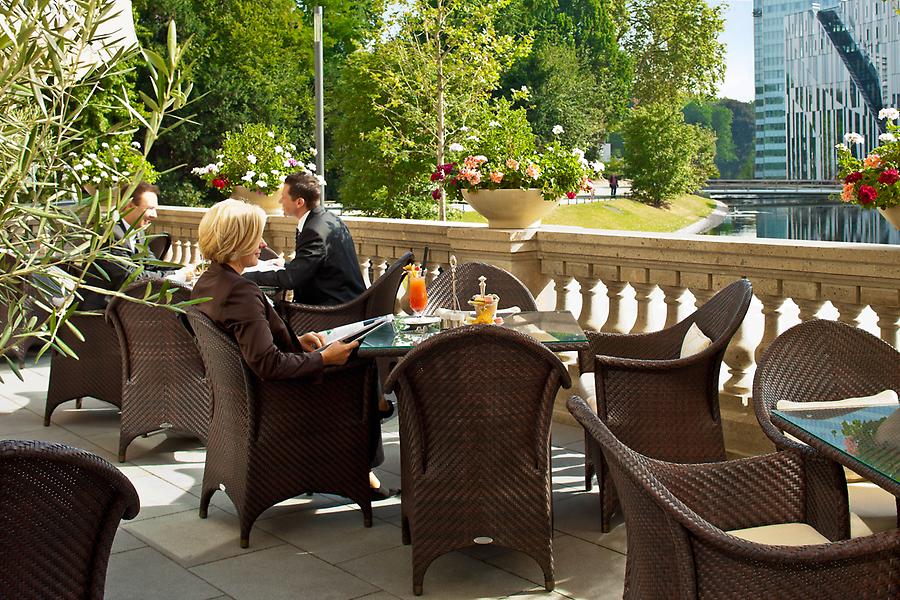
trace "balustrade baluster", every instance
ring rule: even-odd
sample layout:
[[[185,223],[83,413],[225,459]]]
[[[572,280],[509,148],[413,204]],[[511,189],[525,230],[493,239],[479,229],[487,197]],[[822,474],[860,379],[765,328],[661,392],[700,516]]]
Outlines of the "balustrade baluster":
[[[203,259],[202,253],[200,249],[199,241],[195,241],[193,245],[194,252],[192,256],[193,260],[190,264],[195,264],[200,263]]]
[[[625,327],[622,321],[622,313],[621,308],[622,294],[628,284],[625,282],[613,281],[604,283],[607,289],[608,305],[608,315],[606,321],[600,331],[610,333],[626,333]]]
[[[674,325],[679,321],[680,309],[682,302],[682,298],[687,288],[680,286],[661,286],[660,287],[664,294],[664,302],[666,306],[666,320],[663,328],[668,328]]]
[[[898,319],[900,319],[900,307],[894,306],[890,307],[874,305],[870,307],[876,312],[878,319],[877,324],[880,330],[880,338],[896,348],[900,349],[900,339],[898,339]]]
[[[388,267],[388,265],[383,258],[379,257],[372,257],[373,273],[374,281],[376,281],[384,274]]]
[[[820,299],[798,299],[794,298],[793,300],[799,309],[799,317],[802,323],[814,319],[824,304],[824,301]]]
[[[695,289],[691,288],[690,290],[695,299],[694,305],[697,310],[711,298],[715,295],[716,291],[709,289]]]
[[[730,378],[724,383],[722,391],[726,394],[743,398],[750,396],[752,389],[752,372],[751,368],[754,364],[754,346],[747,337],[747,319],[745,319],[733,336],[726,350],[723,361],[728,367]]]
[[[371,284],[369,273],[370,262],[368,257],[363,256],[359,258],[359,266],[364,284],[367,289]]]
[[[649,331],[650,327],[650,318],[649,313],[650,301],[650,297],[657,285],[650,283],[630,283],[635,292],[635,298],[637,305],[637,314],[635,322],[630,333],[641,333]]]
[[[758,363],[762,354],[768,346],[780,333],[780,320],[785,299],[781,296],[763,295],[757,296],[762,304],[762,313],[764,320],[763,336],[755,351],[755,360]]]
[[[172,262],[176,264],[186,264],[182,262],[183,251],[182,244],[181,240],[175,240],[172,244],[173,254],[172,258]]]
[[[838,311],[838,321],[854,327],[858,327],[860,323],[859,318],[865,307],[865,306],[853,303],[836,302],[832,300],[832,303]]]
[[[596,321],[597,315],[595,304],[597,295],[597,285],[600,280],[595,277],[575,277],[580,287],[580,292],[582,296],[582,306],[581,313],[578,320],[580,326],[586,330],[598,330],[601,324]]]
[[[568,306],[571,306],[570,298],[571,292],[569,285],[573,280],[573,276],[563,275],[554,275],[553,280],[555,285],[556,297],[556,306],[555,310],[560,311],[569,310]]]

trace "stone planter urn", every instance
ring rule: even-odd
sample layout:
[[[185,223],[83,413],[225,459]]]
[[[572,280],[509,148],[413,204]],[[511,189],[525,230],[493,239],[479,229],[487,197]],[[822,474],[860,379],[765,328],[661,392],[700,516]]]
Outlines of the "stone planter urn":
[[[252,191],[242,186],[235,186],[230,198],[240,199],[261,207],[265,211],[267,215],[282,215],[283,213],[281,202],[281,193],[282,187],[280,186],[273,191],[269,196],[255,191]]]
[[[895,207],[883,208],[879,208],[878,210],[887,221],[896,229],[900,229],[900,206],[893,206]]]
[[[540,189],[498,189],[496,190],[462,190],[463,197],[476,211],[487,219],[489,228],[502,229],[520,229],[531,228],[540,226],[542,218],[555,209],[559,201],[545,201]]]

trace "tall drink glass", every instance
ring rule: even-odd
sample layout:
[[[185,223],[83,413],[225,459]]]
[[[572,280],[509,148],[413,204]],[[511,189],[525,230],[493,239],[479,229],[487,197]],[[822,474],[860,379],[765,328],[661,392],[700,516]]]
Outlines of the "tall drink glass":
[[[409,273],[409,306],[418,318],[425,309],[428,301],[426,286],[426,282],[422,272],[415,270]]]

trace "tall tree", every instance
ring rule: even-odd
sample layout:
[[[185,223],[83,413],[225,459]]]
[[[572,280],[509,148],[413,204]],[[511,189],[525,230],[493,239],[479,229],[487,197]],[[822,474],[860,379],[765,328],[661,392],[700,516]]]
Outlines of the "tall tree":
[[[341,197],[344,204],[371,209],[371,197],[387,198],[411,206],[421,206],[411,200],[425,188],[412,174],[418,169],[425,174],[432,165],[444,162],[445,140],[465,125],[469,113],[488,100],[491,92],[497,85],[501,71],[530,48],[530,37],[499,34],[494,27],[495,16],[510,0],[474,4],[466,0],[414,0],[385,21],[370,47],[349,57],[341,80],[339,105],[348,111],[335,129],[335,140],[342,157],[348,183],[342,186]],[[444,199],[442,195],[437,204],[437,217],[446,218]],[[384,174],[404,176],[405,181],[384,182]],[[366,161],[358,161],[361,146],[367,148]]]

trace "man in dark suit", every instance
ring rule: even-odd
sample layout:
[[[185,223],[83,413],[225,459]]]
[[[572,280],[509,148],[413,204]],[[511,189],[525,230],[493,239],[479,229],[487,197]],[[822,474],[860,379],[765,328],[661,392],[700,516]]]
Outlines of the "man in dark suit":
[[[157,217],[158,200],[159,190],[157,186],[144,182],[137,185],[125,209],[113,228],[113,244],[108,253],[130,259],[139,259],[145,251],[145,230]],[[83,280],[87,285],[109,290],[119,290],[133,272],[134,268],[113,260],[98,260],[94,264],[106,273],[108,279],[101,274],[97,268],[91,268]],[[81,310],[104,310],[110,296],[88,289],[81,289],[79,292],[83,298],[79,305]],[[141,278],[156,279],[171,275],[183,280],[182,275],[175,275],[181,271],[157,271],[146,266]]]
[[[284,289],[292,289],[294,302],[316,305],[335,305],[345,303],[359,296],[365,289],[354,244],[348,228],[339,218],[320,206],[320,189],[318,179],[309,173],[295,173],[285,179],[282,191],[282,205],[285,215],[295,217],[299,220],[296,237],[295,257],[283,270],[247,273],[243,276],[262,286],[272,286]]]

